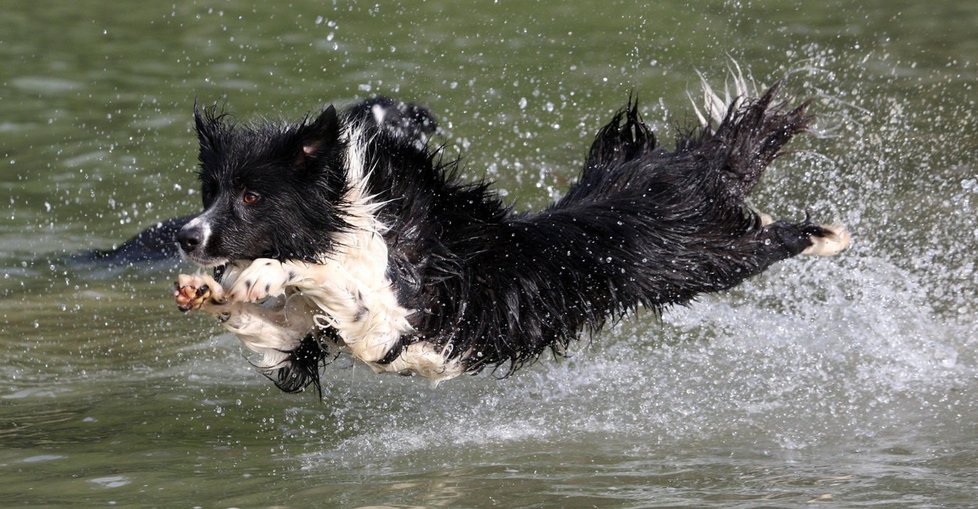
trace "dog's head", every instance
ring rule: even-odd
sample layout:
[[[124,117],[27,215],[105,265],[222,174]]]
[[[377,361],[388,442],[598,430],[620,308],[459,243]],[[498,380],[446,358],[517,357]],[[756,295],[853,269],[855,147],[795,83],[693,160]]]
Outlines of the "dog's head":
[[[203,267],[213,267],[237,260],[250,260],[262,257],[312,260],[330,249],[331,238],[345,227],[342,201],[347,189],[345,154],[345,142],[341,138],[341,125],[335,109],[331,105],[314,119],[308,118],[296,124],[275,124],[268,122],[246,125],[234,125],[225,115],[212,108],[199,109],[195,104],[194,112],[196,129],[200,145],[200,181],[204,210],[179,230],[175,238],[184,257]]]

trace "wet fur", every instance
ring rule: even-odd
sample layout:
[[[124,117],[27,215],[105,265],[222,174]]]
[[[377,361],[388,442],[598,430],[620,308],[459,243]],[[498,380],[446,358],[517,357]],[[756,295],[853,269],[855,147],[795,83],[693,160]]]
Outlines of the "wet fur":
[[[350,352],[379,371],[414,372],[437,380],[492,367],[507,374],[549,352],[559,357],[582,332],[596,332],[609,320],[641,307],[658,312],[668,305],[687,302],[697,295],[727,289],[814,245],[812,239],[832,236],[835,232],[811,223],[766,222],[743,202],[783,145],[807,126],[806,104],[791,108],[777,101],[777,85],[756,99],[733,101],[717,125],[707,125],[681,136],[673,151],[661,147],[639,116],[637,102],[630,101],[596,135],[579,180],[556,202],[542,211],[518,214],[502,203],[487,182],[463,182],[457,162],[441,160],[440,153],[425,146],[421,127],[432,128],[434,119],[416,106],[387,103],[380,109],[367,103],[339,116],[330,111],[292,125],[232,125],[220,114],[205,109],[197,114],[205,211],[199,216],[214,222],[213,242],[202,255],[183,249],[192,261],[230,263],[222,283],[232,297],[257,308],[277,299],[308,299],[318,310],[314,326],[265,352],[264,372],[283,390],[296,391],[318,382],[319,367],[337,350]],[[405,323],[390,325],[382,337],[354,338],[352,331],[360,321],[399,313]],[[369,239],[382,242],[385,260],[367,271],[348,253]],[[268,197],[260,214],[234,203],[246,187]],[[268,287],[253,296],[253,274],[263,274],[265,259],[277,262]],[[396,129],[384,122],[383,108],[416,108],[418,115],[397,115]],[[336,278],[340,273],[352,274],[347,285]],[[376,341],[358,349],[359,340]]]

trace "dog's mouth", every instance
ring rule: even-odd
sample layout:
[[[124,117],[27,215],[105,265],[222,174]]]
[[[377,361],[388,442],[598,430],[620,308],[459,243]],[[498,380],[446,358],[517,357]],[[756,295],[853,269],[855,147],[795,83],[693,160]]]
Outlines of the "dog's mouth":
[[[179,250],[181,258],[203,268],[208,269],[222,267],[226,265],[229,261],[227,258],[219,257],[214,257],[208,256],[200,252],[200,250],[195,250],[189,253],[181,247],[177,250]]]

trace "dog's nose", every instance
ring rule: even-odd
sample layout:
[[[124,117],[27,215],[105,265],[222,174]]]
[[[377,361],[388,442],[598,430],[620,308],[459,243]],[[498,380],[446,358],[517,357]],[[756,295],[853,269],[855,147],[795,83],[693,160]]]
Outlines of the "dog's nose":
[[[182,250],[186,253],[191,253],[201,244],[203,236],[202,228],[195,225],[186,225],[178,231],[176,235],[176,240],[179,244]]]

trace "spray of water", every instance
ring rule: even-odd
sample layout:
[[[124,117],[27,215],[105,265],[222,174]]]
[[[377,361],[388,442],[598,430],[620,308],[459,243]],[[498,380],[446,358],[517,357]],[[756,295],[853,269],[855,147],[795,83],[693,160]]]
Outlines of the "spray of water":
[[[745,439],[758,446],[794,450],[856,446],[863,441],[883,441],[891,433],[934,435],[961,433],[960,414],[972,414],[974,403],[964,395],[974,389],[976,374],[975,272],[967,253],[975,253],[975,170],[953,134],[938,131],[947,118],[927,119],[928,133],[921,133],[922,118],[905,112],[896,100],[874,94],[872,82],[856,92],[832,88],[836,72],[860,73],[868,62],[846,62],[809,47],[809,55],[787,69],[793,89],[815,98],[819,119],[815,134],[778,162],[756,199],[780,214],[803,213],[796,205],[807,204],[816,217],[838,220],[852,227],[856,246],[839,259],[794,259],[736,290],[668,311],[660,320],[639,314],[581,348],[571,360],[543,363],[501,383],[480,377],[430,391],[403,380],[376,385],[359,375],[338,374],[328,383],[347,388],[329,402],[328,427],[367,429],[305,456],[308,469],[341,460],[358,462],[470,447],[504,447],[512,444],[559,442],[597,436],[632,437],[647,443],[726,443]],[[316,410],[293,412],[292,422],[304,424],[322,414]],[[970,118],[971,112],[956,106],[946,115]],[[873,65],[903,65],[869,55]],[[323,428],[302,426],[313,435]],[[374,409],[366,417],[360,405]],[[936,143],[921,142],[931,135]]]

